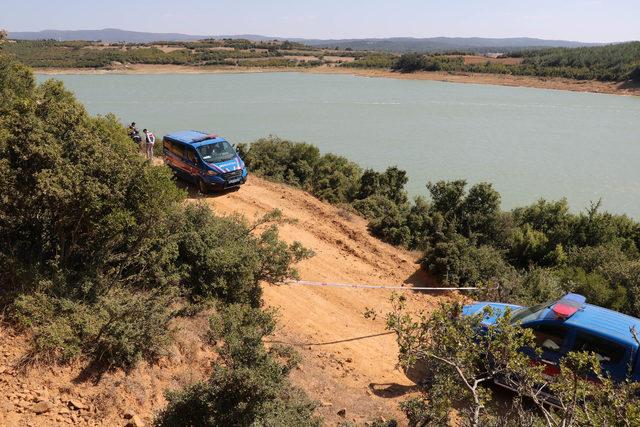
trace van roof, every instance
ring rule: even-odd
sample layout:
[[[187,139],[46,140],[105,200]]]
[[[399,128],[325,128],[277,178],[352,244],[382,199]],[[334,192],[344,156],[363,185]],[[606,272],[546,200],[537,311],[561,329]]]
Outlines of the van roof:
[[[217,136],[210,133],[206,132],[191,130],[184,130],[171,133],[164,136],[164,139],[190,145],[197,148],[198,146],[205,145],[212,143],[226,141],[225,139]]]

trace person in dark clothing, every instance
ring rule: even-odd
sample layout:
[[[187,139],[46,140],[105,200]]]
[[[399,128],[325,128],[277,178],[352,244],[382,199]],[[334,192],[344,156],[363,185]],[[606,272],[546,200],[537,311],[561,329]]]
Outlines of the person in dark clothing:
[[[136,123],[132,122],[130,126],[129,124],[128,130],[128,134],[131,139],[137,144],[140,145],[142,140],[142,139],[136,127]]]

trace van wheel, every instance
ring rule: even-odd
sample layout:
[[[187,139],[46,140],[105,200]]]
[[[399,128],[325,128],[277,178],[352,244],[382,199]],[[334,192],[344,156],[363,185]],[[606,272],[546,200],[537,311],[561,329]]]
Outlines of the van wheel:
[[[198,188],[201,194],[207,194],[209,189],[208,188],[207,184],[201,179],[199,179],[198,182]]]

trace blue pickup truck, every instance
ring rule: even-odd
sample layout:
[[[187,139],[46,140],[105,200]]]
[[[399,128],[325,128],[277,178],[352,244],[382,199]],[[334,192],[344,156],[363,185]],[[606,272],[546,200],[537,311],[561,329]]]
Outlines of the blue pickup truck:
[[[603,372],[619,383],[627,379],[640,382],[640,349],[632,331],[637,330],[640,334],[640,319],[601,307],[586,303],[586,298],[582,295],[570,293],[558,300],[529,307],[491,302],[480,302],[465,306],[462,315],[472,315],[483,312],[486,306],[491,306],[493,314],[483,319],[483,325],[490,326],[510,307],[512,314],[512,321],[533,330],[537,345],[543,350],[539,361],[545,364],[545,375],[552,376],[559,374],[559,360],[569,352],[585,351],[594,353],[600,361]]]
[[[232,145],[225,139],[209,133],[197,131],[180,131],[163,136],[163,151],[165,163],[174,170],[178,176],[197,185],[201,193],[206,193],[210,190],[221,190],[238,187],[246,182],[247,176],[247,170],[244,163]]]

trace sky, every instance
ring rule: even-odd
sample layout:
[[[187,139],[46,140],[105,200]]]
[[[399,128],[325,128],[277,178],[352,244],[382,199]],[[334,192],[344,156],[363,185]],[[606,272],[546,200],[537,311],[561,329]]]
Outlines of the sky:
[[[461,37],[531,37],[592,42],[608,42],[640,39],[640,0],[357,0],[111,0],[105,1],[83,0],[0,0],[0,27],[12,31],[37,31],[45,29],[58,29],[65,30],[114,28],[150,32],[175,32],[200,35],[256,34],[281,37],[320,38],[352,38],[404,36],[409,37],[433,37],[438,36]]]

